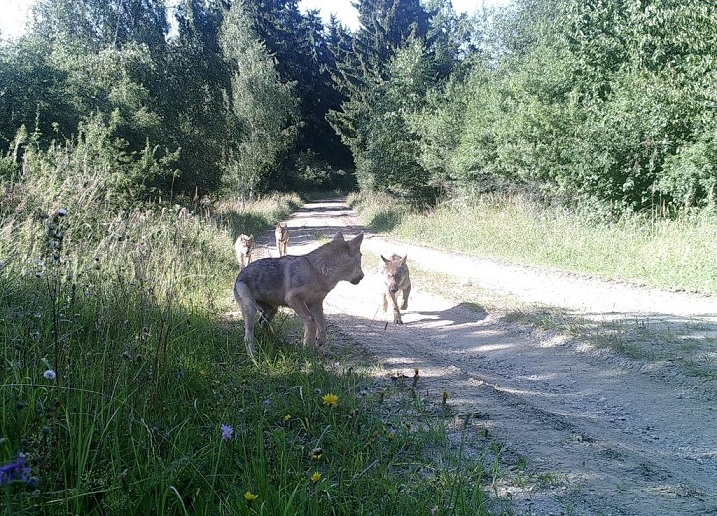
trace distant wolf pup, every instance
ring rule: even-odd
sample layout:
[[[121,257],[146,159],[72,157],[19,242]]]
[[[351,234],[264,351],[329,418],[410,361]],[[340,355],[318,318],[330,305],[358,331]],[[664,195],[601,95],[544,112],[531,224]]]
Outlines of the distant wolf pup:
[[[288,246],[289,237],[287,223],[285,222],[279,222],[275,230],[276,245],[280,257],[286,255]]]
[[[400,292],[402,300],[401,310],[406,310],[408,306],[408,300],[411,289],[411,285],[408,268],[406,264],[407,255],[403,257],[394,254],[388,259],[381,255],[383,263],[380,269],[386,287],[382,295],[382,308],[385,313],[388,307],[388,298],[390,298],[393,305],[394,323],[399,324],[403,324],[396,296]]]
[[[251,261],[251,256],[255,243],[253,235],[240,234],[236,241],[235,246],[236,255],[241,268],[247,267]]]
[[[234,287],[235,300],[240,305],[245,326],[245,341],[247,353],[250,357],[255,358],[254,334],[255,316],[258,310],[261,327],[266,328],[276,314],[279,306],[288,306],[298,314],[304,325],[304,344],[318,349],[326,344],[326,322],[323,311],[323,299],[340,281],[345,280],[355,285],[363,279],[360,248],[363,238],[363,232],[347,242],[339,231],[330,242],[305,255],[258,259],[239,272]]]

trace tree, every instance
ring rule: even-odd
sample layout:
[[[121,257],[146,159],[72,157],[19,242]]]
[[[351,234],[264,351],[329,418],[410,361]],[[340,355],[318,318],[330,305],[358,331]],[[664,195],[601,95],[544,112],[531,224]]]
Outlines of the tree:
[[[176,7],[177,33],[169,42],[167,54],[157,59],[158,65],[163,72],[154,90],[163,118],[165,140],[170,148],[182,150],[177,165],[182,174],[174,180],[173,190],[195,196],[215,192],[221,187],[221,182],[224,150],[229,137],[227,130],[225,94],[231,88],[229,63],[225,60],[219,42],[219,34],[225,9],[221,2],[210,0],[184,0]]]
[[[356,165],[359,187],[370,190],[387,188],[417,203],[425,202],[427,194],[426,176],[416,160],[415,142],[406,125],[406,116],[415,109],[420,99],[436,76],[435,58],[426,50],[429,46],[430,17],[418,0],[362,0],[354,4],[358,10],[361,27],[356,34],[350,34],[334,27],[330,33],[330,45],[336,64],[333,74],[335,84],[344,97],[341,108],[329,111],[327,118],[334,129],[351,151]]]
[[[69,44],[78,45],[90,51],[98,51],[111,47],[121,47],[130,42],[146,45],[153,53],[163,51],[165,44],[165,37],[169,28],[167,20],[165,0],[38,0],[33,9],[32,33],[42,36],[54,44]]]
[[[293,123],[297,115],[295,98],[292,93],[293,84],[281,82],[274,60],[263,43],[258,39],[243,0],[233,4],[222,24],[220,42],[226,60],[231,68],[231,90],[227,99],[227,124],[231,140],[226,144],[224,165],[227,180],[235,184],[240,198],[244,200],[254,197],[262,180],[283,150],[293,143],[296,129]]]
[[[271,181],[291,187],[300,185],[306,177],[297,177],[297,171],[307,160],[316,163],[318,167],[331,171],[333,167],[350,167],[350,158],[346,149],[326,120],[327,110],[339,108],[340,98],[336,93],[330,76],[331,58],[324,35],[324,28],[317,11],[299,12],[297,0],[273,0],[257,2],[246,2],[247,13],[251,18],[257,38],[265,44],[268,51],[275,59],[275,65],[282,82],[295,84],[294,94],[298,101],[300,122],[297,126],[296,144],[280,158],[280,163],[271,172]],[[342,178],[335,176],[328,181],[336,183]]]

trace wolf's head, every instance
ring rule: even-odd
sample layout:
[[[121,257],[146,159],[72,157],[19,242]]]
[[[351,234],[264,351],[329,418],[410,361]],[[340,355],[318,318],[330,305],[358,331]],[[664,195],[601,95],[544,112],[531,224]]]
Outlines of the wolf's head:
[[[400,289],[408,274],[408,269],[406,263],[407,255],[403,257],[394,254],[389,258],[385,258],[382,254],[381,257],[383,264],[381,270],[386,286],[390,292],[395,293]]]
[[[241,234],[238,238],[236,243],[236,247],[238,251],[245,255],[250,254],[254,247],[254,235],[249,235]]]
[[[348,281],[356,286],[364,277],[361,265],[362,253],[361,255],[360,247],[364,236],[362,232],[349,241],[345,241],[341,232],[337,232],[331,242],[335,245],[341,245],[345,246],[346,254],[340,267],[341,273],[341,279]]]

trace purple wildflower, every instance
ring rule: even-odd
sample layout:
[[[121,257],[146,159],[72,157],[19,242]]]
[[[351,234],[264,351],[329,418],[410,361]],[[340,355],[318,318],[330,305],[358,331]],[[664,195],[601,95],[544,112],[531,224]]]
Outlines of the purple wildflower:
[[[20,453],[16,461],[0,466],[0,486],[7,485],[16,481],[28,482],[30,472],[30,468],[26,463],[24,454]]]
[[[222,438],[224,440],[228,440],[232,438],[234,430],[231,426],[225,424],[221,424]]]
[[[47,369],[43,374],[44,378],[48,379],[49,380],[53,380],[56,378],[56,374],[54,370],[50,369]]]

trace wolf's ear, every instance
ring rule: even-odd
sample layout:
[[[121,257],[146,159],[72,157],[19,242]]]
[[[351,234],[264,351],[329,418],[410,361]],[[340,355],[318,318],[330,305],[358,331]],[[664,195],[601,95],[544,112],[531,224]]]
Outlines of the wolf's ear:
[[[363,231],[355,237],[350,241],[350,243],[352,247],[358,250],[359,249],[362,242],[364,235]]]
[[[389,260],[382,255],[380,255],[380,256],[384,263],[389,263]]]
[[[344,239],[343,234],[339,231],[334,235],[333,240],[334,241],[344,241]]]
[[[402,258],[401,262],[401,266],[405,265],[407,260],[407,255],[406,255]]]

